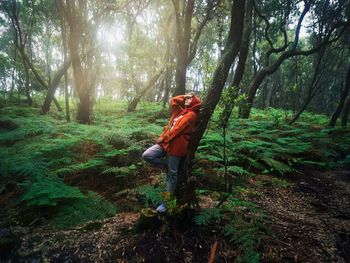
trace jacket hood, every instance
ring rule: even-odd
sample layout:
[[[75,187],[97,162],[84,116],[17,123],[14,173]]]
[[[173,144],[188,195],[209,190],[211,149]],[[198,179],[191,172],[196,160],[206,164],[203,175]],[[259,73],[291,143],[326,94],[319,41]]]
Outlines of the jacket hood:
[[[195,112],[197,115],[199,111],[202,104],[200,98],[196,96],[195,95],[192,99],[190,106],[185,108],[180,114],[183,114],[188,112],[191,111]]]

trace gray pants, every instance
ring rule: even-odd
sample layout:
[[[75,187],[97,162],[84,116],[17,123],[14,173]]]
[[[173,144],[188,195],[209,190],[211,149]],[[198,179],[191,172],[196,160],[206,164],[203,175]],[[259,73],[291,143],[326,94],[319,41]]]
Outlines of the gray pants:
[[[161,168],[167,168],[166,181],[166,185],[167,191],[171,193],[172,195],[174,194],[178,178],[179,172],[179,168],[180,162],[182,157],[173,156],[168,154],[168,156],[166,153],[160,145],[156,144],[149,148],[143,153],[142,158],[146,161],[152,164]]]

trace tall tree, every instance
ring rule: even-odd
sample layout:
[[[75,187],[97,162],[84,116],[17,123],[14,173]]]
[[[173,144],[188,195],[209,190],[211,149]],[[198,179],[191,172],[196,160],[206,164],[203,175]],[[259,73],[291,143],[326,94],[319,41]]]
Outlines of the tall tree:
[[[18,3],[14,0],[9,3],[2,3],[2,6],[6,11],[11,21],[11,23],[15,33],[15,45],[21,56],[24,65],[26,69],[30,69],[34,76],[36,80],[43,88],[47,90],[51,90],[56,88],[60,79],[63,75],[61,70],[55,73],[54,77],[57,81],[50,83],[41,75],[40,70],[35,64],[32,57],[33,57],[31,50],[28,46],[28,36],[31,35],[30,30],[32,30],[33,26],[32,22],[34,14],[34,6],[29,6],[29,12],[33,12],[30,15],[28,25],[25,25],[26,31],[22,31],[22,25],[20,16],[21,12],[20,11],[21,7]],[[61,109],[58,103],[54,98],[52,93],[50,104],[52,99],[53,99],[59,111]],[[65,65],[63,67],[65,71],[69,66]],[[28,97],[29,92],[28,89],[26,92]],[[28,80],[28,76],[25,78]],[[56,87],[53,86],[56,85]]]
[[[230,69],[237,56],[241,43],[243,33],[245,8],[245,0],[232,0],[231,5],[231,19],[229,31],[226,39],[226,43],[220,60],[219,61],[212,78],[210,87],[204,100],[202,108],[198,118],[196,130],[191,137],[191,139],[184,167],[184,175],[182,179],[186,179],[188,171],[190,167],[196,151],[199,145],[199,143],[207,127],[207,125],[213,113],[215,108],[219,101]]]
[[[186,90],[186,78],[187,68],[194,58],[196,54],[198,41],[205,26],[213,17],[214,12],[221,1],[217,0],[198,1],[192,0],[179,0],[181,1],[172,0],[175,14],[176,36],[176,68],[175,77],[176,87],[174,93],[176,95],[185,94]],[[204,16],[200,16],[200,11],[204,12]],[[202,11],[201,4],[205,6]]]
[[[347,117],[346,108],[346,106],[344,110],[345,103],[348,96],[348,101],[350,98],[350,66],[349,64],[348,68],[345,81],[344,86],[341,92],[340,97],[339,103],[337,107],[330,120],[329,125],[330,127],[334,127],[336,124],[336,122],[342,111],[346,113],[343,115]],[[343,126],[344,126],[346,126],[346,124],[345,120],[343,120]],[[345,123],[345,125],[344,125],[344,121]]]
[[[342,21],[336,21],[332,20],[332,24],[322,26],[320,40],[317,45],[309,49],[305,49],[303,50],[299,48],[301,26],[306,15],[312,6],[313,1],[303,1],[304,6],[300,15],[294,31],[294,38],[292,42],[289,42],[289,34],[287,33],[288,21],[292,11],[298,6],[296,1],[292,7],[292,2],[288,2],[284,3],[285,7],[281,9],[283,14],[282,15],[278,27],[283,36],[284,41],[283,45],[279,47],[275,47],[274,42],[270,36],[271,32],[270,31],[271,25],[270,21],[266,16],[262,14],[256,3],[255,6],[255,11],[266,24],[265,31],[265,38],[271,48],[264,54],[264,61],[263,65],[254,77],[249,88],[247,102],[246,106],[240,109],[240,117],[244,118],[248,118],[256,95],[256,93],[264,79],[269,75],[275,72],[285,60],[297,56],[307,56],[317,52],[326,45],[338,39],[343,30],[345,23]],[[327,10],[323,10],[325,17]],[[342,30],[337,30],[340,26]],[[335,37],[333,33],[337,33]]]
[[[59,3],[68,25],[69,25],[69,32],[68,43],[72,64],[75,86],[79,99],[77,110],[77,121],[81,123],[87,124],[91,123],[92,119],[93,96],[95,87],[96,77],[98,67],[95,66],[95,62],[98,61],[98,54],[95,41],[96,35],[96,27],[98,27],[100,21],[98,16],[93,16],[93,23],[89,16],[95,13],[91,6],[94,3],[84,1],[74,0],[70,1],[66,0]]]

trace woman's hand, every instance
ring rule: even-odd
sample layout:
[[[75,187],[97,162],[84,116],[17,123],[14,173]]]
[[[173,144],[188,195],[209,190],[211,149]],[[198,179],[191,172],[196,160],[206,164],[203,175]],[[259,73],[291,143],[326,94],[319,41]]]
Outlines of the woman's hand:
[[[158,143],[156,144],[159,144],[163,142],[163,138],[161,137],[159,137],[156,142]]]

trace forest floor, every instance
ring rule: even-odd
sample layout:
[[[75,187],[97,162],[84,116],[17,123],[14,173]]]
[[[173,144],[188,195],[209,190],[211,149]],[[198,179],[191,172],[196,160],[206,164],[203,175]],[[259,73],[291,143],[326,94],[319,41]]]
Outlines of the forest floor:
[[[125,104],[112,105],[101,103],[94,125],[83,125],[76,123],[66,123],[61,115],[54,113],[49,116],[38,115],[37,110],[18,107],[8,107],[0,110],[4,117],[0,121],[0,262],[203,262],[235,262],[350,262],[350,130],[341,128],[329,129],[324,128],[325,119],[310,114],[294,126],[285,125],[276,117],[284,114],[276,110],[260,111],[250,121],[232,120],[228,141],[231,145],[227,149],[229,176],[233,183],[232,193],[226,197],[222,157],[222,136],[214,121],[196,154],[198,161],[192,171],[197,179],[197,196],[201,210],[181,207],[170,202],[174,209],[164,216],[154,215],[151,222],[140,220],[142,212],[149,211],[163,200],[162,192],[165,186],[164,173],[141,160],[142,152],[152,145],[167,122],[166,118],[158,119],[160,107],[152,104],[144,104],[142,109],[134,113],[125,114]]]
[[[3,244],[0,250],[3,254],[2,262],[208,262],[213,246],[217,242],[215,262],[233,262],[240,252],[221,235],[216,225],[197,226],[191,222],[191,214],[184,218],[181,227],[167,218],[167,223],[162,223],[153,228],[135,232],[135,227],[141,214],[134,212],[122,212],[113,217],[102,221],[91,222],[82,227],[71,230],[55,230],[45,227],[16,227],[0,229],[0,237],[8,239],[7,248]],[[301,174],[284,175],[284,179],[291,184],[286,187],[280,187],[270,184],[270,175],[260,175],[255,179],[265,182],[263,186],[259,188],[259,194],[253,196],[251,200],[259,205],[268,214],[271,235],[265,238],[258,249],[261,262],[350,262],[350,171],[346,170],[319,171],[308,170]],[[200,202],[201,207],[211,207],[216,204],[211,198],[202,196]],[[153,177],[146,174],[144,178],[150,178],[150,184]],[[250,182],[253,186],[255,181]]]

